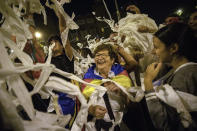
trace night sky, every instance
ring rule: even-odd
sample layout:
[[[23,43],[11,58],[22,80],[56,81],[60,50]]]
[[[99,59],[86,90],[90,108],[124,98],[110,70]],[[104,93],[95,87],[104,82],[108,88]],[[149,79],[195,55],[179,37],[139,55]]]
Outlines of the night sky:
[[[172,13],[179,8],[180,8],[184,9],[184,13],[183,16],[185,16],[189,14],[189,13],[197,4],[196,0],[116,0],[118,1],[119,9],[123,11],[124,11],[127,5],[131,4],[135,4],[140,8],[141,12],[147,14],[156,21],[157,25],[158,24],[162,23],[167,16]],[[71,4],[65,4],[64,7],[65,11],[70,15],[74,12],[76,16],[82,16],[88,14],[89,14],[93,11],[95,11],[94,9],[96,1],[100,1],[98,0],[71,0]],[[35,15],[35,22],[39,30],[45,34],[45,36],[44,34],[45,39],[52,34],[54,34],[58,33],[58,23],[57,18],[52,10],[46,8],[48,20],[48,24],[46,27],[43,23],[43,18],[39,15]],[[115,7],[114,0],[105,0],[111,14],[115,12]]]

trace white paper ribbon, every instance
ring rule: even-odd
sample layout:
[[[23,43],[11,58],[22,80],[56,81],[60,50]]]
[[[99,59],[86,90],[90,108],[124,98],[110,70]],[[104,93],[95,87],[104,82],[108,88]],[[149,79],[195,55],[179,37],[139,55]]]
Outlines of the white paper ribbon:
[[[160,87],[153,87],[155,88],[156,96],[161,100],[170,106],[175,108],[180,115],[181,121],[184,127],[188,127],[192,122],[192,120],[191,116],[189,112],[192,111],[197,111],[197,96],[195,96],[191,94],[179,91],[175,91],[170,85],[166,84]]]

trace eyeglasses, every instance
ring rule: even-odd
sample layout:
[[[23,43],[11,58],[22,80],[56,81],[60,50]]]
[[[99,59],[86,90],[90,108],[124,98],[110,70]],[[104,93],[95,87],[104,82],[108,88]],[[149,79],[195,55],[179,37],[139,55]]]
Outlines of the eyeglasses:
[[[109,56],[109,54],[97,54],[96,53],[95,58],[102,57],[103,58]]]

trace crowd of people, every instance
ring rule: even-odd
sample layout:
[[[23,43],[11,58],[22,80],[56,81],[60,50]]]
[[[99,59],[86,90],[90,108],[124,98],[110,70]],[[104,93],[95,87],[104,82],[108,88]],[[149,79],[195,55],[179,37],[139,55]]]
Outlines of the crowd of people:
[[[133,48],[126,49],[130,43],[133,44],[132,39],[128,40],[126,35],[121,29],[122,35],[117,32],[112,32],[107,42],[98,41],[93,52],[87,47],[82,48],[81,52],[78,52],[82,59],[76,57],[75,52],[70,43],[68,38],[65,44],[61,38],[61,35],[68,26],[65,17],[59,12],[55,12],[58,18],[60,34],[55,35],[50,37],[48,41],[48,45],[52,50],[52,54],[51,63],[58,69],[77,76],[76,72],[75,63],[88,58],[94,59],[94,63],[90,62],[87,66],[88,70],[83,70],[82,79],[84,83],[66,77],[55,72],[51,73],[50,76],[57,77],[62,79],[75,85],[80,89],[81,93],[88,102],[87,114],[87,121],[81,128],[82,131],[130,131],[193,131],[197,130],[197,50],[197,11],[195,10],[186,21],[177,16],[171,16],[167,17],[162,25],[158,29],[143,25],[136,25],[136,34],[134,30],[130,35],[137,35],[138,38],[147,38],[150,34],[151,42],[147,39],[143,39],[142,45],[147,40],[148,45],[146,53],[140,46],[130,46]],[[58,97],[50,97],[45,100],[41,98],[39,93],[33,95],[32,99],[35,109],[44,112],[48,112],[59,115],[72,115],[68,123],[64,125],[65,129],[72,130],[72,127],[81,108],[81,104],[78,97],[74,93],[72,95],[56,90],[50,91]],[[30,56],[34,63],[44,63],[49,56],[45,55],[44,51],[36,41],[36,37],[27,41],[24,51]],[[29,91],[35,88],[28,82],[37,80],[41,75],[41,70],[37,71],[30,71],[23,73],[26,77],[23,79]],[[142,15],[139,8],[134,5],[129,5],[126,10],[135,14],[137,18]],[[96,97],[96,89],[93,85],[102,86],[107,90]],[[17,109],[22,119],[26,120],[30,119],[24,109]],[[139,92],[129,91],[136,89],[142,91],[143,96],[137,101],[132,100],[130,96],[137,97]],[[3,118],[1,118],[1,123],[4,124],[3,129],[8,131],[9,127],[5,123]],[[30,29],[34,35],[34,25],[31,24]],[[15,59],[14,62],[22,63],[19,59]],[[125,42],[126,40],[128,44],[121,44]],[[138,44],[139,41],[134,42]]]

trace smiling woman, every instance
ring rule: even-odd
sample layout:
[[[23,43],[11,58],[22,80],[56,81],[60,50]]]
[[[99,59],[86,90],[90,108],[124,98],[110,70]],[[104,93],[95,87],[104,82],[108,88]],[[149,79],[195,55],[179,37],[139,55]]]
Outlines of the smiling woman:
[[[84,76],[84,80],[89,83],[90,83],[103,86],[108,90],[106,94],[101,98],[99,98],[94,102],[95,104],[90,106],[89,109],[89,116],[92,116],[93,119],[89,120],[91,121],[86,124],[87,129],[94,130],[98,130],[102,128],[102,129],[112,131],[118,131],[119,129],[120,122],[122,121],[122,116],[124,108],[126,104],[126,99],[119,87],[115,84],[115,82],[127,89],[129,89],[132,85],[131,80],[128,75],[127,71],[119,64],[115,63],[115,59],[118,58],[112,45],[106,43],[98,46],[94,51],[95,65],[89,68],[87,72]],[[84,96],[88,99],[89,99],[94,92],[95,90],[94,88],[90,86],[82,85],[82,92]],[[110,81],[104,83],[103,84],[102,79],[110,79]],[[113,120],[115,121],[113,125]],[[109,94],[109,99],[108,97]]]
[[[108,75],[108,73],[114,63],[117,58],[117,56],[112,46],[108,44],[103,44],[99,46],[95,49],[94,53],[96,66],[96,70],[100,73],[101,77],[102,75],[105,79]]]

